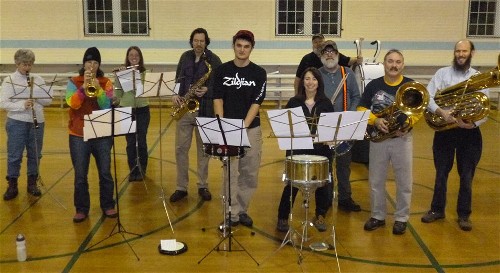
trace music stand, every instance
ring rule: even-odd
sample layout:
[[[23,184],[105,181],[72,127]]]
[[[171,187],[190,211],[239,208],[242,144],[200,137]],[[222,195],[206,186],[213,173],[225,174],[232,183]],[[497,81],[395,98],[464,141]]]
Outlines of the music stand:
[[[163,183],[163,168],[161,165],[163,161],[162,153],[162,134],[169,129],[174,120],[175,119],[171,119],[162,133],[162,98],[170,95],[175,94],[174,89],[168,86],[167,82],[173,82],[175,81],[174,77],[175,73],[169,72],[162,72],[160,73],[149,73],[145,74],[143,86],[143,90],[138,89],[136,92],[136,97],[154,97],[158,98],[159,104],[159,133],[160,141],[159,139],[160,163],[160,180],[161,196],[162,202],[172,233],[175,234],[173,226],[168,212],[164,186]],[[187,251],[187,244],[173,239],[171,240],[161,240],[160,244],[158,247],[159,253],[167,255],[178,255]]]
[[[277,138],[280,150],[290,150],[290,158],[293,162],[293,151],[299,149],[313,149],[313,142],[307,120],[301,107],[295,107],[297,108],[274,110],[269,110],[267,113],[269,122],[274,133],[273,137]],[[289,228],[279,248],[264,260],[266,260],[285,246],[286,244],[291,243],[298,256],[298,264],[301,265],[303,259],[302,250],[303,243],[307,236],[307,220],[308,207],[306,207],[306,219],[303,226],[302,236],[293,228],[293,184],[290,179],[290,200],[290,209],[288,217],[289,223]],[[301,236],[301,245],[299,250],[297,248],[293,239],[294,235]],[[288,164],[285,164],[285,174],[288,174]],[[283,180],[286,181],[287,179],[284,174]],[[294,177],[295,173],[292,173],[292,177]],[[310,197],[305,195],[304,195],[307,199]],[[291,171],[295,172],[294,167]],[[302,194],[306,194],[304,190]]]
[[[135,132],[135,121],[131,121],[131,107],[117,108],[112,107],[111,109],[93,111],[92,114],[84,116],[84,126],[83,130],[84,134],[84,141],[88,141],[90,139],[104,137],[111,137],[112,143],[112,148],[114,171],[114,177],[117,214],[117,221],[109,235],[105,238],[87,248],[91,249],[95,246],[117,234],[120,234],[132,251],[138,260],[140,260],[138,256],[124,235],[127,234],[142,237],[142,235],[126,231],[121,222],[119,201],[118,184],[116,166],[116,158],[114,137],[118,135],[123,135],[127,133]]]
[[[52,87],[55,82],[56,74],[53,79],[48,89],[45,82],[41,82],[39,79],[38,83],[33,76],[30,77],[27,71],[26,78],[26,84],[22,84],[14,83],[11,76],[9,76],[10,83],[9,80],[5,83],[10,84],[13,95],[9,97],[10,100],[21,99],[44,100],[53,100],[53,92]],[[40,156],[38,152],[38,141],[37,132],[36,132],[39,128],[38,121],[35,112],[34,108],[32,106],[32,117],[34,130],[34,134],[35,156],[37,172],[36,183],[41,185],[45,190],[63,209],[68,210],[46,187],[40,174]],[[8,89],[2,91],[6,93]]]
[[[215,250],[219,250],[219,246],[228,238],[228,248],[222,250],[224,251],[233,252],[232,245],[233,240],[239,245],[241,249],[233,251],[244,251],[258,266],[259,264],[255,259],[243,246],[240,242],[233,237],[231,215],[232,210],[231,209],[232,202],[231,193],[231,183],[230,164],[232,155],[224,152],[224,149],[230,150],[230,147],[236,147],[238,150],[243,147],[250,147],[250,143],[247,134],[243,119],[234,119],[220,118],[218,114],[215,118],[210,118],[196,117],[197,125],[201,130],[199,130],[203,143],[213,145],[223,145],[218,147],[221,151],[220,158],[223,163],[224,173],[227,178],[223,180],[224,186],[224,194],[227,194],[228,205],[227,216],[224,216],[223,227],[222,226],[223,232],[221,240],[202,258],[198,261],[198,265],[211,253]],[[223,205],[223,213],[225,209],[226,204]],[[225,186],[227,180],[227,188]]]
[[[322,113],[318,122],[318,134],[317,143],[325,142],[332,143],[331,147],[335,148],[339,146],[339,144],[345,141],[359,140],[363,139],[366,129],[368,118],[370,114],[369,110],[365,111],[352,111],[336,112]],[[311,243],[310,248],[315,251],[324,251],[330,248],[334,249],[338,267],[340,273],[340,267],[338,259],[338,255],[336,246],[335,227],[333,217],[332,218],[332,229],[330,237],[332,238],[332,245],[329,244],[324,241],[319,243]],[[332,183],[338,182],[336,172],[336,159],[338,154],[336,151],[333,157],[333,179]],[[332,199],[332,208],[334,207],[335,201],[335,193]]]
[[[143,94],[144,87],[142,83],[142,79],[140,71],[135,69],[137,65],[126,68],[128,69],[120,71],[115,71],[115,75],[120,88],[124,93],[129,92],[134,92],[136,98],[138,97],[136,93]],[[133,168],[131,168],[129,173],[122,182],[124,181],[132,175],[137,168],[140,175],[140,179],[143,183],[145,187],[146,191],[148,191],[147,185],[145,182],[145,173],[141,164],[140,160],[138,138],[138,134],[137,129],[134,134],[135,140],[135,154],[136,152],[135,164]],[[133,111],[133,119],[137,121],[137,101],[135,98],[133,107],[136,109],[135,114]]]

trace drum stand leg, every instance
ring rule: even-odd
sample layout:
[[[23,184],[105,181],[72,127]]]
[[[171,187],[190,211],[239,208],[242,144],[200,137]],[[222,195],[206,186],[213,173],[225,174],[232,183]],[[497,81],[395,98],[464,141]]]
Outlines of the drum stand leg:
[[[303,204],[305,211],[305,219],[303,223],[302,237],[301,244],[301,249],[302,251],[303,247],[304,242],[309,240],[310,239],[308,236],[308,227],[311,223],[312,224],[309,220],[309,200],[310,194],[309,189],[304,189],[302,190],[304,199]]]
[[[304,240],[304,228],[302,235],[293,227],[293,187],[290,183],[290,210],[288,218],[289,224],[289,228],[281,244],[275,251],[265,258],[262,262],[263,264],[267,260],[274,255],[285,246],[288,244],[291,244],[298,257],[297,263],[302,267],[302,262],[304,258],[302,251],[302,247]],[[297,247],[293,238],[297,238],[302,236],[300,248]]]

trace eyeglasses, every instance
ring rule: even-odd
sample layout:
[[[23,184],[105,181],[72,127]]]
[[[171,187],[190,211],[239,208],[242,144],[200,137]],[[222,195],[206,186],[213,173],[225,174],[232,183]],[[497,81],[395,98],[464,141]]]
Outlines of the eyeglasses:
[[[334,50],[326,50],[321,53],[323,54],[334,54],[338,53]]]

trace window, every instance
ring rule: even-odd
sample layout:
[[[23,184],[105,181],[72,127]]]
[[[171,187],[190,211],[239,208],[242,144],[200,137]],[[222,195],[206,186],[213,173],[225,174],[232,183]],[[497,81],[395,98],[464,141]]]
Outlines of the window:
[[[326,34],[336,36],[340,36],[341,8],[341,0],[276,0],[276,35],[282,36],[287,35],[298,35],[303,36],[318,33]]]
[[[84,15],[85,35],[149,35],[149,25],[148,0],[83,0],[84,8]]]
[[[470,0],[469,11],[469,15],[467,35],[474,37],[500,37],[500,0]]]

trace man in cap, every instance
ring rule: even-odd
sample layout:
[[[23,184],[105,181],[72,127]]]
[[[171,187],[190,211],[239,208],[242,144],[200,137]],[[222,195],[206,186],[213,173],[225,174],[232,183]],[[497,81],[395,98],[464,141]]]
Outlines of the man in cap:
[[[339,60],[341,56],[335,43],[332,39],[324,42],[321,48],[321,61],[323,65],[319,70],[322,76],[325,89],[325,94],[332,102],[335,112],[350,111],[355,111],[360,99],[360,94],[354,73],[350,68],[339,65]],[[352,199],[351,185],[349,179],[351,170],[350,165],[352,156],[351,151],[344,152],[340,150],[340,145],[334,150],[336,158],[336,175],[338,183],[338,208],[348,212],[353,211],[357,212],[361,210],[360,206]],[[331,184],[329,197],[332,198],[333,184]]]
[[[296,77],[294,83],[295,93],[297,93],[298,87],[299,82],[302,75],[306,68],[311,67],[319,68],[323,66],[323,64],[320,59],[322,46],[325,40],[324,34],[317,33],[312,36],[312,45],[313,51],[305,55],[301,60],[297,69],[296,73]],[[362,61],[361,55],[356,58],[352,57],[348,57],[340,53],[339,54],[339,65],[344,66],[350,67],[356,63],[361,63]]]
[[[231,209],[230,223],[234,226],[240,223],[246,226],[252,226],[253,221],[247,212],[250,200],[257,188],[259,168],[261,159],[262,135],[260,124],[259,109],[265,97],[267,76],[263,68],[250,61],[250,55],[253,50],[255,42],[253,33],[247,30],[240,30],[233,37],[233,48],[235,56],[233,60],[220,65],[215,71],[212,88],[214,95],[214,113],[220,117],[236,119],[243,119],[251,147],[245,149],[245,155],[239,159],[231,159],[230,165]]]

